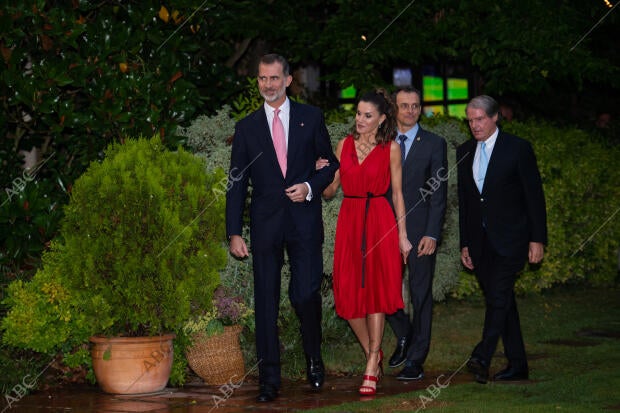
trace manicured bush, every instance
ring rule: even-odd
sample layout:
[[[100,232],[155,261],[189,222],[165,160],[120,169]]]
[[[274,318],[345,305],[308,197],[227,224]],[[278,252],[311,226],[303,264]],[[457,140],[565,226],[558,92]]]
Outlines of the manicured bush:
[[[547,204],[549,243],[543,265],[526,270],[517,284],[522,291],[539,291],[559,284],[584,282],[597,286],[610,285],[618,279],[618,253],[620,246],[620,204],[620,147],[607,145],[595,136],[585,131],[569,128],[557,128],[547,122],[537,120],[524,123],[506,123],[506,130],[530,141],[534,147],[542,177]]]
[[[128,139],[122,144],[114,144],[108,149],[103,162],[94,162],[75,183],[61,225],[60,235],[43,257],[43,265],[29,283],[19,280],[9,284],[8,313],[1,323],[3,343],[44,353],[81,351],[70,360],[83,361],[84,345],[92,335],[125,336],[157,335],[172,332],[179,333],[192,312],[210,308],[213,290],[219,283],[219,270],[225,265],[224,232],[224,198],[216,190],[225,177],[222,171],[206,173],[202,160],[182,149],[174,152],[166,149],[158,136],[149,139]],[[183,351],[177,351],[174,356],[183,359]]]
[[[617,255],[620,232],[617,201],[620,197],[620,147],[608,145],[580,130],[567,128],[559,128],[545,122],[531,121],[526,123],[507,123],[501,127],[530,141],[534,148],[543,180],[547,204],[549,241],[544,262],[541,266],[526,266],[515,288],[520,292],[538,292],[560,284],[584,282],[595,285],[615,283],[617,272]],[[480,293],[474,274],[464,271],[460,263],[458,224],[458,200],[456,186],[456,147],[470,138],[469,128],[462,120],[440,116],[421,120],[422,126],[444,137],[448,143],[449,178],[448,183],[448,203],[442,241],[438,249],[437,265],[433,288],[434,300],[442,300],[448,297],[460,298]],[[216,116],[199,118],[182,131],[191,149],[207,160],[208,164],[227,168],[231,149],[226,143],[234,131],[234,119],[230,116],[230,107],[224,107]],[[342,195],[340,190],[335,199],[323,203],[323,216],[325,232],[324,255],[324,267],[328,288],[333,259],[333,243],[337,215]],[[334,145],[351,130],[351,121],[327,124]],[[325,313],[331,311],[332,299],[331,292],[324,294]],[[251,275],[251,264],[242,269]]]

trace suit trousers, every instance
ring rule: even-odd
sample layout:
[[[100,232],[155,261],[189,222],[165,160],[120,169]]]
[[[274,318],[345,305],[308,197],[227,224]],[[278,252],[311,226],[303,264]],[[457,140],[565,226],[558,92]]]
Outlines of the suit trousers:
[[[300,329],[304,351],[307,357],[321,358],[320,348],[322,335],[321,326],[322,315],[320,290],[323,273],[322,248],[320,242],[303,241],[290,232],[283,234],[282,242],[267,249],[263,247],[253,253],[256,346],[260,384],[270,384],[279,388],[281,383],[280,346],[277,323],[278,323],[281,286],[281,272],[284,261],[284,251],[285,247],[290,262],[291,276],[288,288],[288,295],[300,323]]]
[[[526,260],[525,256],[509,257],[499,255],[485,235],[482,253],[474,269],[485,298],[485,317],[481,343],[477,344],[472,354],[489,365],[494,354],[500,337],[503,343],[506,357],[511,365],[517,368],[527,368],[527,363],[525,350],[514,291],[514,285],[518,274],[523,268]]]
[[[400,310],[386,318],[397,337],[411,336],[411,343],[408,349],[407,359],[423,366],[430,348],[433,304],[432,289],[433,277],[436,259],[436,255],[416,257],[415,250],[409,257],[407,266],[409,275],[408,284],[413,313],[411,323],[408,315],[404,311]]]

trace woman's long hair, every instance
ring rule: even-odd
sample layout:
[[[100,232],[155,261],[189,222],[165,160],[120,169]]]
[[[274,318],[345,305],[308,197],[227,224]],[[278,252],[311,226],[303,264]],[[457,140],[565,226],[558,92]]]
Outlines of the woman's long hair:
[[[397,131],[396,116],[396,108],[389,95],[385,89],[380,88],[364,93],[357,102],[365,102],[373,104],[379,113],[379,115],[384,114],[386,117],[384,121],[380,124],[375,137],[377,144],[384,144],[389,142],[394,139]],[[356,129],[356,125],[353,125],[352,135],[356,140],[360,137]]]

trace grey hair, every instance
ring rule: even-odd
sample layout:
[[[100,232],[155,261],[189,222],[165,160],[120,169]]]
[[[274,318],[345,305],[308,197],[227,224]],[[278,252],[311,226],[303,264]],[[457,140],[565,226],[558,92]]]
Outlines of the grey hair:
[[[485,112],[488,117],[493,117],[499,113],[499,105],[497,101],[491,97],[487,95],[479,95],[481,96],[474,97],[467,105],[466,109],[470,108],[477,109],[481,109]]]
[[[289,64],[286,59],[282,56],[277,54],[266,54],[259,59],[259,64],[263,64],[270,65],[274,63],[280,63],[283,69],[283,73],[286,78],[290,73],[290,68]]]

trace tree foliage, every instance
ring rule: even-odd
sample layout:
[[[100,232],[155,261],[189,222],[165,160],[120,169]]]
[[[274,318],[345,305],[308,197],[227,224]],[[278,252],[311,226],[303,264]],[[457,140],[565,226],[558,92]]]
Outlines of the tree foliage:
[[[483,80],[485,92],[492,94],[523,93],[527,94],[554,93],[560,88],[576,91],[588,84],[605,84],[617,89],[620,85],[620,60],[614,40],[620,35],[618,27],[619,13],[610,11],[602,2],[585,2],[577,0],[558,0],[551,2],[504,0],[495,3],[482,0],[453,1],[443,0],[433,2],[402,0],[387,3],[378,1],[357,2],[341,0],[326,2],[315,1],[282,13],[280,31],[270,42],[296,61],[316,61],[327,67],[325,77],[343,86],[354,84],[361,89],[389,81],[389,71],[394,64],[404,63],[413,66],[437,62],[451,62],[462,63],[477,71]],[[305,16],[306,24],[299,24],[299,16]],[[597,26],[594,25],[607,14]]]
[[[603,2],[560,0],[549,2],[505,0],[492,3],[481,0],[452,1],[398,0],[392,1],[310,0],[302,2],[209,0],[147,1],[13,1],[3,0],[0,12],[0,102],[5,116],[0,116],[0,183],[6,194],[0,194],[0,263],[3,275],[13,278],[20,269],[36,267],[38,255],[57,232],[58,206],[66,203],[72,184],[91,161],[102,157],[103,148],[117,137],[159,134],[171,148],[181,141],[176,130],[200,114],[213,114],[245,89],[246,78],[254,75],[258,56],[268,52],[284,54],[295,67],[312,63],[319,64],[325,92],[333,97],[340,88],[355,84],[358,90],[390,85],[391,70],[396,64],[419,68],[428,63],[456,65],[474,73],[475,85],[492,96],[517,95],[535,113],[576,121],[575,108],[607,104],[618,99],[620,60],[617,48],[619,11],[607,9]],[[36,189],[18,185],[23,152],[35,148],[39,160],[49,159],[28,185],[38,185]],[[336,100],[317,100],[325,109]]]

